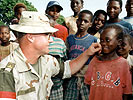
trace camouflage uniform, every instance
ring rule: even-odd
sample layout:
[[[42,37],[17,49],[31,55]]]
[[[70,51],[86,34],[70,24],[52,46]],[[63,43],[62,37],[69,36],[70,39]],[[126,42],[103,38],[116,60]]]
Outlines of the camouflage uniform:
[[[57,75],[60,71],[60,67],[58,61],[53,57],[49,55],[46,55],[42,56],[38,59],[37,66],[39,69],[39,73],[33,68],[31,64],[28,63],[26,58],[23,54],[19,46],[18,48],[1,62],[0,63],[0,99],[3,98],[7,98],[10,100],[16,99],[19,100],[48,100],[49,94],[50,96],[50,91],[53,84],[53,83],[51,80],[51,76],[53,76]],[[63,64],[65,65],[64,68],[65,70],[62,72],[63,74],[62,78],[67,78],[71,76],[70,66],[69,65],[69,61],[67,61]]]

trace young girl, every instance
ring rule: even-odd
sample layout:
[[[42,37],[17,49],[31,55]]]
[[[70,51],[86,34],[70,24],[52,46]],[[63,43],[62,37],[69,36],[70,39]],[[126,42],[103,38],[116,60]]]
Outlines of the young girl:
[[[132,72],[132,76],[133,74],[133,55],[130,55],[130,51],[133,50],[133,46],[132,42],[133,44],[133,39],[130,35],[126,34],[123,36],[123,38],[122,42],[119,46],[118,44],[118,51],[117,51],[119,56],[121,56],[125,58],[125,60],[126,58],[130,66],[130,71]],[[132,84],[133,82],[133,76],[132,77]],[[131,86],[133,87],[133,85]],[[132,89],[133,92],[133,88]]]
[[[85,83],[90,85],[90,93],[89,100],[122,100],[123,95],[124,96],[124,100],[126,100],[127,94],[132,94],[131,79],[131,74],[130,74],[128,62],[122,57],[120,57],[118,56],[116,51],[121,38],[122,38],[123,34],[123,31],[121,27],[116,25],[109,25],[105,27],[100,37],[100,43],[102,47],[102,54],[98,56],[95,56],[91,61],[88,67],[88,69],[85,75]]]
[[[74,15],[70,16],[65,18],[65,22],[67,29],[68,27],[69,32],[67,33],[72,34],[76,34],[77,30],[77,26],[76,21],[78,19],[78,15],[81,10],[83,7],[83,5],[84,1],[82,0],[70,0],[71,2],[71,8],[74,13]]]

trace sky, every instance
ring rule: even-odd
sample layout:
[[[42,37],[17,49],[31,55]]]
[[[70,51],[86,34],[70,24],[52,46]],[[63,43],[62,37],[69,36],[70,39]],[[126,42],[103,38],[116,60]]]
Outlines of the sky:
[[[106,5],[108,0],[84,0],[84,4],[83,11],[85,9],[90,10],[93,14],[96,10],[101,9],[102,9],[106,11]],[[58,1],[61,6],[63,7],[63,11],[60,12],[62,16],[63,15],[65,17],[73,15],[73,13],[70,7],[70,0],[55,0]],[[45,10],[47,5],[49,1],[52,1],[50,0],[28,0],[26,1],[30,1],[35,8],[37,8],[38,12],[46,13],[45,12]],[[122,11],[120,15],[120,18],[124,18],[122,17],[126,16],[125,6],[126,0],[122,0],[123,2],[123,6]]]

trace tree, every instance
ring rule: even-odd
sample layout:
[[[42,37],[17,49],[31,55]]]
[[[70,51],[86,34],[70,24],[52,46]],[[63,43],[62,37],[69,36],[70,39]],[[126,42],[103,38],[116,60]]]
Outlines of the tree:
[[[29,11],[37,11],[36,7],[35,9],[34,6],[31,4],[32,3],[25,0],[0,0],[0,20],[1,24],[2,22],[6,24],[7,25],[9,25],[11,21],[14,17],[13,7],[17,4],[15,3],[24,3],[27,7]]]

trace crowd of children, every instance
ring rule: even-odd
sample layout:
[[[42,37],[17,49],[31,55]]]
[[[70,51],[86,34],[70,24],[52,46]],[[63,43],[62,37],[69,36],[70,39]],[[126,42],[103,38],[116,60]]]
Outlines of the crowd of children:
[[[87,8],[88,10],[82,10],[85,1],[81,0],[71,0],[71,8],[74,14],[71,16],[65,18],[64,16],[60,15],[60,11],[63,11],[63,7],[56,1],[50,1],[47,6],[45,13],[49,20],[51,26],[58,29],[58,31],[52,34],[52,38],[53,42],[49,46],[49,54],[55,57],[59,62],[63,62],[66,60],[71,60],[76,58],[80,55],[87,49],[89,48],[92,43],[99,42],[101,45],[101,52],[97,53],[89,58],[82,69],[78,72],[71,76],[71,78],[63,80],[60,76],[61,73],[55,77],[51,78],[54,84],[51,90],[51,94],[50,95],[49,100],[132,100],[133,96],[132,97],[133,88],[132,90],[133,84],[132,80],[133,66],[133,7],[133,0],[127,0],[125,7],[127,13],[124,18],[120,19],[119,15],[122,11],[122,0],[108,0],[107,5],[107,12],[99,8],[94,14]],[[10,35],[11,30],[6,25],[0,25],[0,61],[9,55],[12,51],[18,47],[17,40],[13,41],[15,42],[10,41],[11,36]],[[18,24],[21,16],[22,11],[28,10],[26,6],[22,3],[18,3],[13,7],[14,14],[14,18],[11,22],[11,24]],[[17,32],[12,31],[17,38],[18,36]]]

